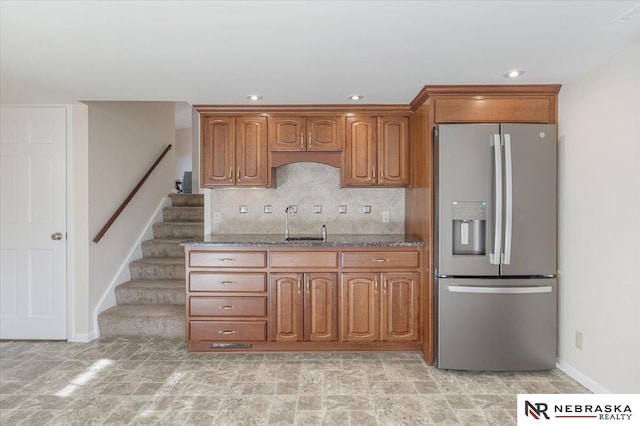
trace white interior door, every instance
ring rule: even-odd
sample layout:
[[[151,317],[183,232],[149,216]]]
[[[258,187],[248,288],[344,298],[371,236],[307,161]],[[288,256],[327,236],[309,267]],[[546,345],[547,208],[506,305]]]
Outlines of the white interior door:
[[[1,107],[0,166],[0,339],[67,339],[66,203],[66,109],[62,107]]]

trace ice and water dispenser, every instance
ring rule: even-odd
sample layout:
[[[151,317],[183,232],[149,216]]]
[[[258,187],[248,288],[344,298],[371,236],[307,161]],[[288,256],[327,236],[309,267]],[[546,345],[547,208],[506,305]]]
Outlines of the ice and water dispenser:
[[[486,205],[486,201],[472,202],[455,201],[452,203],[453,213],[452,217],[453,221],[453,243],[452,247],[453,251],[453,255],[486,255]]]

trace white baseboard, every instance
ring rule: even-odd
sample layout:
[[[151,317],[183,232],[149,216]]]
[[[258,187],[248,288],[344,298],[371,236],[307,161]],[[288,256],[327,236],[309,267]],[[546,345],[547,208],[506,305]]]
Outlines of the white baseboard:
[[[556,367],[568,375],[594,393],[599,394],[611,394],[612,392],[601,385],[583,373],[576,369],[572,366],[560,359],[557,359]]]
[[[68,342],[81,343],[88,343],[98,338],[98,334],[96,330],[93,331],[89,333],[76,333],[72,334],[70,338],[69,337]]]
[[[94,330],[89,334],[95,336],[94,339],[100,336],[98,321],[98,317],[99,313],[116,305],[115,292],[115,287],[124,282],[130,280],[130,273],[128,267],[131,261],[142,258],[142,254],[141,245],[143,241],[153,238],[153,224],[163,220],[163,208],[171,205],[171,201],[169,197],[164,197],[159,204],[131,248],[127,256],[114,276],[110,284],[105,291],[93,312],[91,320],[93,324]]]

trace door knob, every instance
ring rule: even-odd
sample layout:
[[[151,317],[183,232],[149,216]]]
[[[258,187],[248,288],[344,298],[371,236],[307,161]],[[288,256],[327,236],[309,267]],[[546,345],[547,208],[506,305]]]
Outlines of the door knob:
[[[58,232],[51,234],[51,239],[54,240],[62,240],[63,238],[63,234],[59,232]]]

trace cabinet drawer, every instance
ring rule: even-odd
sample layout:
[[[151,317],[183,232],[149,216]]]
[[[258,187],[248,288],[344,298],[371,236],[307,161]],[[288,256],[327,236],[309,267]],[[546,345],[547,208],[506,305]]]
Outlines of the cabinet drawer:
[[[191,297],[189,300],[189,310],[190,316],[208,316],[231,317],[262,317],[266,316],[266,297]]]
[[[266,267],[266,252],[223,252],[201,251],[190,251],[189,264],[192,267]]]
[[[310,251],[290,252],[286,252],[271,252],[271,267],[307,267],[311,268],[316,267],[336,268],[338,265],[338,252],[316,252]]]
[[[386,252],[381,251],[377,252],[343,252],[343,268],[381,268],[385,269],[390,268],[417,268],[419,265],[419,259],[418,252],[413,251],[393,252]]]
[[[266,341],[266,321],[247,322],[235,321],[189,321],[189,329],[190,341]]]
[[[248,274],[232,274],[205,272],[190,272],[189,277],[189,290],[193,292],[207,291],[226,292],[266,292],[266,277],[264,273]]]

